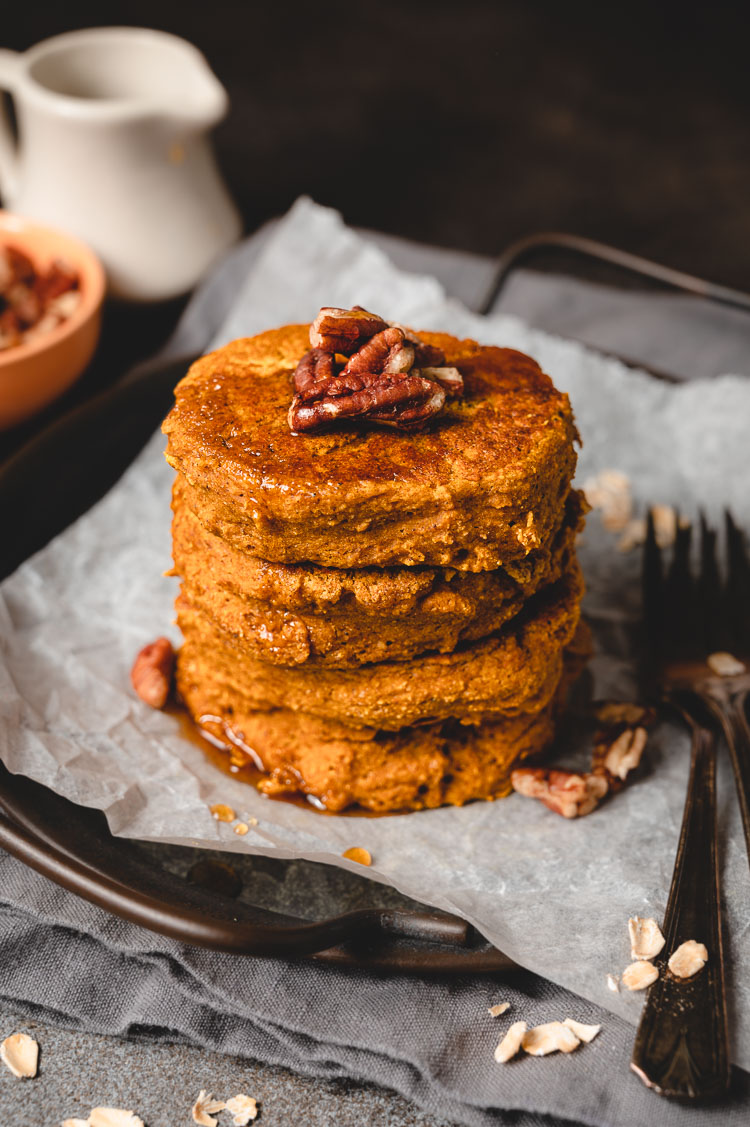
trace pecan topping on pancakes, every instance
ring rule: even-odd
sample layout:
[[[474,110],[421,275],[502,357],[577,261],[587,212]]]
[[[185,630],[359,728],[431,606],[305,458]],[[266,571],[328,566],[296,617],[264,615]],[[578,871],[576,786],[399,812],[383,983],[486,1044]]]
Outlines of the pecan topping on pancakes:
[[[419,428],[442,410],[447,399],[463,395],[463,379],[458,369],[445,366],[445,357],[440,349],[424,343],[410,329],[390,323],[356,305],[353,309],[322,308],[310,329],[311,349],[300,360],[293,377],[295,395],[289,411],[289,426],[295,432],[308,432],[323,428],[340,419],[362,419],[406,430]]]

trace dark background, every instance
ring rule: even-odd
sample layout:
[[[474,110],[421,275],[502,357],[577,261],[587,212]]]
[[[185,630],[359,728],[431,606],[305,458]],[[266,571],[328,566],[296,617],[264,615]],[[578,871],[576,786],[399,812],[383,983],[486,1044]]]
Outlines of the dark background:
[[[727,284],[750,290],[750,87],[745,3],[579,3],[472,0],[326,2],[318,3],[145,0],[49,3],[3,4],[0,44],[20,50],[57,32],[104,23],[144,25],[179,33],[201,47],[229,92],[233,109],[215,134],[220,163],[249,229],[285,210],[302,191],[341,210],[347,222],[492,255],[522,235],[550,228],[585,234]],[[113,378],[127,363],[152,351],[173,324],[181,303],[137,314],[107,310],[102,364],[78,387],[76,396]]]
[[[250,230],[266,217],[283,211],[301,191],[342,210],[347,221],[493,255],[520,235],[546,228],[565,229],[603,239],[721,281],[750,289],[750,55],[742,17],[747,3],[583,3],[465,0],[290,3],[286,1],[182,3],[166,0],[36,2],[3,5],[0,43],[20,50],[63,30],[106,23],[152,26],[184,35],[204,51],[229,92],[233,111],[215,135],[221,163]]]

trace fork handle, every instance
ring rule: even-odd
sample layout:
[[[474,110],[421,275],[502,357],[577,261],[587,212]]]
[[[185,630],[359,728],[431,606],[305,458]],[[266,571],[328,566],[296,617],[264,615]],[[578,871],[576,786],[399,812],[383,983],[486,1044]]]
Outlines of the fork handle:
[[[725,698],[719,698],[711,694],[710,698],[711,706],[721,725],[730,753],[740,805],[749,864],[750,862],[750,727],[747,720],[746,707],[748,692],[745,690]]]
[[[659,964],[660,976],[649,991],[637,1033],[631,1066],[647,1086],[664,1095],[690,1100],[718,1096],[729,1087],[730,1071],[721,930],[721,913],[716,838],[716,795],[715,782],[716,740],[712,732],[696,723],[688,714],[684,714],[692,729],[691,770],[677,854],[663,930],[666,942]],[[667,957],[682,943],[690,938],[707,944],[708,963],[692,979],[678,980],[667,968]]]

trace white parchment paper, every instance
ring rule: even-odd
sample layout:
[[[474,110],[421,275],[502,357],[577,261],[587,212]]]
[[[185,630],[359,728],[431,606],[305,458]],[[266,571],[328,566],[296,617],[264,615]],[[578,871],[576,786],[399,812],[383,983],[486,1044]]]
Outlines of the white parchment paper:
[[[0,586],[0,755],[10,770],[28,775],[76,802],[103,810],[115,835],[317,860],[365,871],[339,856],[354,843],[369,848],[375,861],[366,874],[428,904],[463,915],[516,961],[636,1022],[643,998],[608,991],[605,978],[630,962],[625,924],[629,914],[663,914],[669,887],[687,780],[688,742],[682,732],[664,725],[651,740],[647,767],[639,780],[586,819],[568,822],[523,798],[375,819],[332,817],[266,799],[216,770],[180,735],[175,719],[141,706],[129,688],[129,671],[134,655],[147,640],[170,630],[177,581],[161,575],[170,565],[170,489],[173,474],[162,458],[164,441],[158,433],[113,490],[88,513]],[[669,386],[576,345],[535,331],[514,317],[480,318],[446,297],[437,281],[397,271],[379,250],[346,228],[335,213],[301,200],[275,229],[242,288],[226,296],[228,315],[216,344],[286,322],[310,320],[322,304],[361,304],[420,328],[442,329],[530,352],[571,397],[583,441],[578,482],[604,468],[618,468],[630,476],[637,503],[670,502],[691,516],[699,507],[718,519],[725,505],[746,528],[750,525],[747,425],[750,420],[750,379],[732,376]],[[627,630],[638,609],[638,553],[622,554],[593,513],[579,549],[589,589],[584,605],[600,646],[592,667],[597,697],[634,695]],[[723,871],[736,1062],[750,1068],[750,884],[739,815],[729,772],[723,763],[719,781]],[[220,801],[259,821],[243,839],[212,819],[207,806]],[[570,748],[568,762],[587,753]]]

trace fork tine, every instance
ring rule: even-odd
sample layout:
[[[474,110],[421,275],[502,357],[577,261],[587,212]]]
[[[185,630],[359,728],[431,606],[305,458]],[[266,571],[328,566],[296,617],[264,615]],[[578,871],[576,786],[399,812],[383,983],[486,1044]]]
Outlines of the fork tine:
[[[670,640],[670,651],[674,653],[683,653],[700,648],[699,634],[701,622],[695,611],[696,605],[690,558],[692,538],[692,524],[680,524],[678,518],[673,558],[668,574],[664,594],[666,632]]]
[[[750,564],[742,532],[734,520],[730,511],[725,510],[725,523],[728,563],[728,573],[724,596],[724,619],[730,627],[731,646],[736,650],[747,652],[750,648]]]
[[[661,553],[657,543],[653,515],[649,509],[647,520],[647,529],[642,558],[642,600],[645,650],[644,656],[649,666],[657,667],[662,655],[662,649],[665,637],[664,624],[664,580]]]
[[[700,570],[696,590],[696,601],[701,618],[701,648],[704,655],[726,648],[730,644],[724,626],[722,584],[718,566],[716,550],[717,534],[709,525],[702,511],[700,517],[701,540],[700,549]]]

